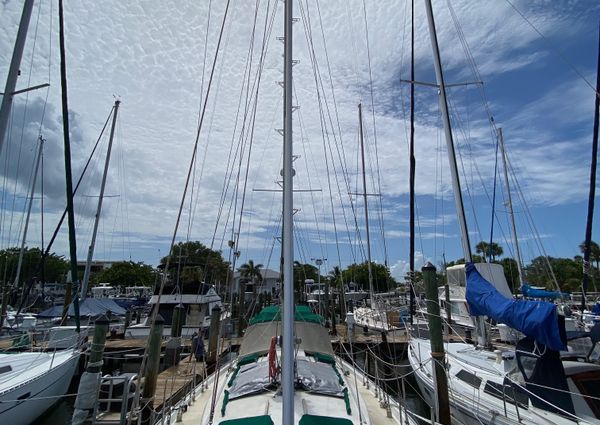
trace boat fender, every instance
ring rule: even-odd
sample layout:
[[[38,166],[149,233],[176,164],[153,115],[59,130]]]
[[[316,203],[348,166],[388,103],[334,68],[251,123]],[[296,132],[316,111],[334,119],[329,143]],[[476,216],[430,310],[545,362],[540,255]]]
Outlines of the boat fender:
[[[100,372],[93,373],[85,371],[81,376],[76,400],[74,405],[75,409],[93,409],[96,402],[96,396],[98,389],[98,385],[100,381]]]

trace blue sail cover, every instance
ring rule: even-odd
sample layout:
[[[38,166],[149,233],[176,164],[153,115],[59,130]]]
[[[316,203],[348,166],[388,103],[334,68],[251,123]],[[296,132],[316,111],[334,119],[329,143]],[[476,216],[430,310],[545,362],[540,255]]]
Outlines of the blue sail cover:
[[[534,298],[547,298],[551,299],[562,298],[570,298],[570,294],[557,291],[549,291],[541,289],[534,288],[527,284],[522,284],[521,291],[525,297]]]
[[[127,311],[110,299],[102,298],[87,298],[81,302],[79,306],[80,312],[80,316],[84,317],[89,316],[96,316],[107,313],[109,311],[114,315],[125,315]],[[37,317],[60,317],[62,314],[63,306],[54,306],[38,314]],[[74,316],[74,308],[73,303],[71,303],[68,310],[68,316]]]
[[[558,351],[567,349],[566,343],[561,339],[558,322],[556,305],[550,302],[538,301],[518,301],[504,297],[486,280],[479,273],[473,263],[467,263],[466,268],[466,297],[470,314],[480,316],[485,315],[499,323],[503,323],[519,331],[552,349]]]

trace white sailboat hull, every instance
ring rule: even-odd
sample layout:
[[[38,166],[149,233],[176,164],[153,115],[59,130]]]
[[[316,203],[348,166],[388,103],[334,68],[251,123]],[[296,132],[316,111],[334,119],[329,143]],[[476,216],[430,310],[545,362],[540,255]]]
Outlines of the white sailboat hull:
[[[133,325],[127,328],[124,333],[126,339],[146,339],[150,335],[151,326],[139,324],[141,325]],[[197,332],[200,327],[207,331],[210,327],[210,316],[206,316],[200,325],[186,325],[182,326],[181,337],[184,338],[191,338],[195,332]],[[221,327],[227,326],[230,322],[231,314],[228,310],[221,314]],[[166,325],[163,329],[163,337],[167,338],[171,336],[171,327]]]
[[[4,373],[0,376],[10,373],[14,375],[0,383],[0,424],[29,424],[39,417],[66,394],[71,380],[78,365],[79,353],[71,350],[66,352],[48,353],[24,353],[0,355],[0,370],[10,367],[17,361],[26,368],[22,371],[15,369],[11,372]],[[23,358],[24,354],[31,357],[32,367],[27,367],[28,358]],[[35,356],[44,356],[44,358],[35,358]],[[16,356],[22,356],[17,360]]]
[[[581,425],[590,423],[585,418],[578,422],[567,417],[534,407],[531,405],[518,407],[509,402],[504,402],[501,398],[488,395],[483,389],[487,381],[502,382],[502,366],[493,361],[485,360],[483,351],[473,356],[467,356],[467,352],[474,351],[473,347],[466,344],[455,343],[447,346],[447,349],[455,347],[447,358],[449,363],[448,382],[451,415],[460,423],[468,425],[520,425],[559,424],[572,425],[577,423]],[[408,357],[420,390],[429,405],[434,406],[435,391],[429,342],[414,337],[410,342]],[[477,390],[457,377],[458,372],[463,370],[472,372],[481,379],[482,385]],[[466,357],[459,361],[458,356]],[[499,372],[492,372],[496,367]]]

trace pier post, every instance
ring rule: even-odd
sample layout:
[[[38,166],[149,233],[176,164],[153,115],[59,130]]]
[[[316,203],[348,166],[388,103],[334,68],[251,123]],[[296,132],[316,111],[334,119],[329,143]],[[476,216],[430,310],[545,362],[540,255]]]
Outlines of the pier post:
[[[167,344],[165,352],[165,365],[167,368],[178,364],[180,359],[181,351],[181,339],[184,308],[182,304],[178,304],[173,310],[171,329],[171,336]]]
[[[90,356],[86,370],[82,375],[80,380],[72,418],[72,424],[78,425],[84,423],[89,416],[94,410],[97,400],[101,377],[102,359],[105,346],[106,337],[109,327],[109,320],[103,315],[95,320],[95,325],[93,339],[90,348]]]
[[[246,283],[240,282],[239,296],[238,315],[238,327],[237,332],[239,337],[243,337],[243,332],[245,328],[245,291]]]
[[[450,335],[452,334],[452,330],[451,323],[452,325],[451,312],[450,295],[449,290],[449,286],[447,282],[444,286],[445,290],[445,307],[447,319],[446,330],[447,328],[447,334]]]
[[[152,422],[153,410],[153,401],[155,393],[157,380],[160,364],[160,360],[162,336],[164,325],[164,320],[159,313],[155,319],[150,332],[148,354],[144,376],[144,383],[141,403],[142,407],[141,420],[141,425],[147,425]]]
[[[124,327],[124,335],[126,334],[127,328],[130,326],[131,322],[132,312],[129,308],[126,312],[125,316]]]
[[[221,310],[219,306],[213,306],[211,313],[211,318],[209,334],[209,342],[207,356],[207,363],[214,363],[217,358],[217,348],[219,335],[220,325]]]
[[[330,307],[331,321],[331,334],[335,336],[336,334],[337,336],[336,317],[336,313],[335,302],[334,305]]]
[[[347,342],[351,344],[352,344],[353,340],[354,326],[354,315],[352,311],[346,313],[347,336]]]
[[[437,403],[435,407],[438,422],[444,425],[450,425],[450,416],[447,381],[445,363],[445,355],[443,342],[441,318],[436,277],[436,268],[429,261],[422,269],[423,279],[425,283],[429,331],[431,346],[431,354],[433,362],[433,373],[437,395],[436,399]]]
[[[171,331],[171,338],[177,338],[181,337],[182,333],[183,319],[184,311],[184,307],[182,304],[178,304],[173,311],[173,317]]]

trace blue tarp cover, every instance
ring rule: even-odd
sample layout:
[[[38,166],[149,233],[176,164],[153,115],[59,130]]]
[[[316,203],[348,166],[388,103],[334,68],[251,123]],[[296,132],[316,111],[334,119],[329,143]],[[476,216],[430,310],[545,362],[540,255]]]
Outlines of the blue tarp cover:
[[[466,268],[467,283],[466,288],[466,297],[471,315],[485,315],[499,323],[503,323],[519,331],[554,350],[558,351],[566,349],[566,344],[560,336],[556,305],[552,303],[543,301],[518,301],[504,297],[486,280],[480,275],[473,263],[467,263]]]
[[[534,298],[548,298],[552,299],[559,298],[569,298],[570,294],[557,291],[549,291],[541,289],[534,288],[527,284],[522,284],[521,291],[525,297]]]
[[[80,312],[80,316],[96,316],[107,313],[108,310],[114,315],[126,315],[126,310],[121,307],[112,300],[104,298],[87,298],[81,302],[79,306]],[[63,306],[54,306],[38,314],[37,317],[61,317]],[[68,314],[70,316],[74,316],[74,308],[72,302],[69,307]]]

